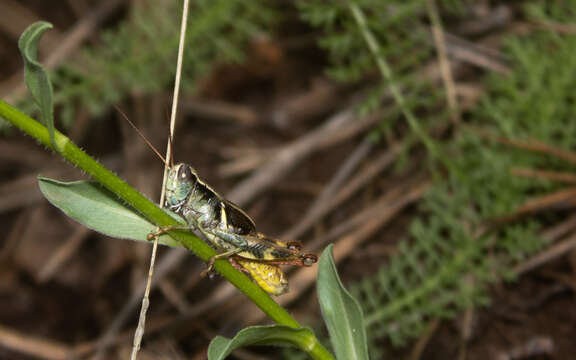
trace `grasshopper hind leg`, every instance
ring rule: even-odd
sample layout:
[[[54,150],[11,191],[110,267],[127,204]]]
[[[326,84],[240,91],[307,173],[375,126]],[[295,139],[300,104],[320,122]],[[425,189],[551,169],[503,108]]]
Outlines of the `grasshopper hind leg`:
[[[212,272],[214,265],[215,261],[219,259],[227,259],[225,258],[231,259],[232,256],[243,250],[240,249],[235,249],[233,250],[218,254],[214,256],[209,260],[207,269],[205,270],[201,273],[201,277],[205,277]],[[231,264],[236,267],[234,263],[232,261]]]
[[[233,256],[228,258],[229,261],[233,267],[242,272],[249,275],[250,273],[250,271],[243,267],[239,262],[240,259],[242,259],[241,257]]]
[[[201,277],[205,277],[211,273],[213,269],[216,260],[221,259],[228,258],[230,262],[236,269],[246,272],[244,268],[235,261],[234,261],[232,257],[243,250],[239,248],[217,254],[208,260],[208,266],[206,270],[202,271]],[[197,227],[182,225],[175,225],[162,228],[148,234],[147,239],[148,241],[152,241],[171,230],[195,230]],[[205,236],[206,236],[205,230],[200,232]]]

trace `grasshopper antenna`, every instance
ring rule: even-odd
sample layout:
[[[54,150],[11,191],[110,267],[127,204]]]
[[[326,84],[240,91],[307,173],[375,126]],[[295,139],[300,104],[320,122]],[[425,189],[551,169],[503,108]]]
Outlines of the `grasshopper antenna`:
[[[115,105],[113,105],[114,107],[121,115],[131,126],[137,133],[153,151],[161,160],[167,167],[169,165],[168,164],[166,160],[159,152],[144,135],[127,116],[120,108]],[[173,165],[173,159],[171,159],[172,161],[172,167]]]

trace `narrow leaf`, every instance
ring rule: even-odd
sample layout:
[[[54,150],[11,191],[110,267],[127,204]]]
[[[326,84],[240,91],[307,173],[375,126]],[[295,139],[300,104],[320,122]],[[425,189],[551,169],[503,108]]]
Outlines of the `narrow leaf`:
[[[302,347],[307,344],[311,344],[315,338],[311,330],[304,328],[293,328],[281,325],[271,325],[267,326],[254,326],[241,330],[233,339],[217,336],[212,340],[208,349],[208,360],[219,360],[224,359],[236,349],[240,347],[254,345],[269,345]]]
[[[337,359],[355,360],[356,359],[368,359],[367,339],[363,314],[360,305],[344,287],[341,282],[338,275],[332,254],[332,244],[324,250],[319,262],[317,289],[318,295],[323,317],[330,334],[330,339],[335,352]]]
[[[53,89],[47,72],[44,68],[38,61],[38,43],[43,33],[48,29],[52,28],[52,24],[42,21],[38,21],[28,27],[21,36],[18,43],[19,48],[24,61],[25,69],[24,76],[26,84],[35,102],[40,110],[42,120],[44,124],[48,129],[52,145],[56,150],[54,138],[53,98]]]
[[[39,176],[38,178],[40,190],[49,202],[75,220],[89,228],[111,237],[144,241],[149,233],[155,231],[156,227],[129,206],[123,203],[112,193],[95,182],[89,181],[63,182]],[[174,247],[181,246],[167,235],[161,235],[158,243]],[[180,221],[177,215],[170,214]]]

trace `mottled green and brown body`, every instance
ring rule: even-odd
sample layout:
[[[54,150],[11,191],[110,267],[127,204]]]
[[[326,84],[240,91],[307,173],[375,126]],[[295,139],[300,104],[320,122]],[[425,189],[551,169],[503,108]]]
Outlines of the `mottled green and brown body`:
[[[241,236],[255,232],[255,226],[252,220],[239,208],[219,195],[206,184],[200,180],[196,173],[188,164],[178,164],[169,170],[166,185],[166,198],[164,206],[182,216],[189,225],[199,230],[210,241],[210,245],[221,250],[231,251],[244,246],[246,242]],[[223,239],[217,235],[224,235]]]
[[[238,269],[251,275],[254,281],[260,285],[265,291],[275,295],[280,295],[288,291],[288,283],[279,265],[285,265],[310,266],[317,262],[317,256],[313,254],[306,254],[301,252],[301,245],[297,242],[284,242],[257,232],[254,223],[250,217],[236,205],[222,197],[200,179],[192,167],[182,163],[175,165],[172,157],[165,187],[165,201],[163,206],[173,211],[183,217],[188,225],[186,229],[198,229],[212,247],[221,252],[211,259],[207,272],[211,269],[216,258],[226,258]],[[122,115],[158,156],[166,166],[169,166],[167,161],[151,144],[131,121],[121,111]],[[179,226],[161,229],[157,232],[148,235],[149,240],[153,239],[169,229],[183,228]]]
[[[180,163],[172,167],[169,171],[166,183],[166,198],[164,206],[182,216],[191,228],[194,228],[201,232],[211,246],[227,257],[234,255],[235,263],[241,265],[244,271],[250,273],[254,280],[267,291],[277,295],[283,293],[287,290],[287,283],[282,272],[276,265],[286,265],[309,266],[317,261],[317,255],[302,253],[299,242],[284,242],[257,232],[255,225],[251,218],[236,205],[222,197],[200,179],[195,171],[189,165]],[[268,280],[268,285],[263,287]]]

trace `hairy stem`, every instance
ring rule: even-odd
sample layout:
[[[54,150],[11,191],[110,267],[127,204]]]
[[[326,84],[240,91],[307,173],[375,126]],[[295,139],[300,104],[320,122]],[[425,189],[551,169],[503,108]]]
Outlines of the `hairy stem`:
[[[54,131],[54,144],[50,140],[50,136],[47,128],[2,100],[0,100],[0,117],[5,119],[24,132],[37,140],[48,148],[53,150],[74,165],[81,169],[140,213],[155,225],[163,228],[179,224],[155,204],[84,152],[68,138],[58,131]],[[217,260],[214,268],[224,277],[241,291],[265,313],[277,323],[296,328],[302,327],[291,315],[245,275],[237,270],[227,260]],[[177,230],[170,230],[169,235],[185,247],[207,262],[215,254],[214,250],[189,231]],[[315,359],[333,359],[330,354],[315,338],[311,340],[314,346],[310,347],[310,342],[301,344],[301,348],[306,351]]]

